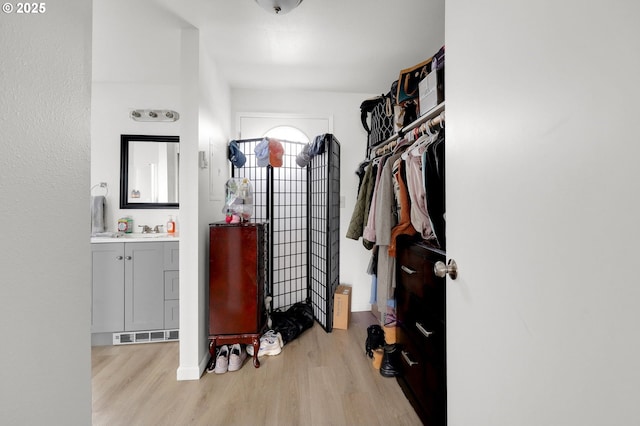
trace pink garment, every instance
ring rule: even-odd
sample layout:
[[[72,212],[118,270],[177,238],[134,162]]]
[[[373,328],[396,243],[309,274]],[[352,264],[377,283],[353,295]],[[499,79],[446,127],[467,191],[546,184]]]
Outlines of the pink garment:
[[[363,234],[363,239],[373,243],[377,242],[376,241],[376,229],[375,222],[376,202],[377,194],[379,186],[383,168],[385,163],[386,157],[382,157],[379,161],[371,202],[367,223],[364,229]]]
[[[409,153],[406,160],[406,171],[407,187],[411,202],[411,209],[410,216],[411,222],[414,227],[421,235],[423,239],[430,240],[435,238],[432,228],[427,208],[426,195],[422,177],[422,157]]]

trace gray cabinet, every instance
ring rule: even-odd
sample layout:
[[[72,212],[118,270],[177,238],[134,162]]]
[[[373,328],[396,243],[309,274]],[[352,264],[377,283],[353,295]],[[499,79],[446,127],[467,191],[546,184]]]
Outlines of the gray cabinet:
[[[128,242],[92,243],[92,333],[108,333],[126,331],[173,329],[178,328],[179,285],[178,280],[178,242],[148,242]]]
[[[124,308],[125,314],[124,321],[125,331],[149,330],[162,329],[164,324],[164,242],[143,242],[141,243],[125,243],[125,264],[124,285],[125,291]]]
[[[96,333],[124,330],[124,243],[102,243],[100,244],[92,244],[92,323],[91,332]]]

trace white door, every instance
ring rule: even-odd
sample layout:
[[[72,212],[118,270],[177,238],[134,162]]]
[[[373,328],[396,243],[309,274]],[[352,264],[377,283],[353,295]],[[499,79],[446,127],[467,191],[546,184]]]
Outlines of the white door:
[[[640,255],[640,140],[638,136],[640,47],[639,2],[614,2],[605,7],[595,2],[475,2],[446,0],[447,90],[447,256],[458,261],[458,280],[447,279],[448,425],[455,426],[631,425],[640,422],[640,343],[640,283],[637,266]]]

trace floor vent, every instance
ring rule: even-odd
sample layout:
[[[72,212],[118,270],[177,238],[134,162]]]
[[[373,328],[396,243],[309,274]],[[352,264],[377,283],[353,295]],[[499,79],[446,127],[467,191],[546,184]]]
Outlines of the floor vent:
[[[154,331],[143,331],[131,332],[113,333],[113,345],[115,345],[149,343],[158,343],[162,342],[175,341],[179,340],[179,330],[156,330]]]

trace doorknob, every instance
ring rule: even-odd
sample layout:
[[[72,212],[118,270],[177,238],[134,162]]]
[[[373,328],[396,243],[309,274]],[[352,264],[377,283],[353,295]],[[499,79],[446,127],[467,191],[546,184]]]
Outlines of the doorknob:
[[[437,261],[434,266],[434,274],[439,277],[443,278],[447,275],[454,280],[457,278],[457,264],[453,259],[449,259],[447,266],[441,261]]]

